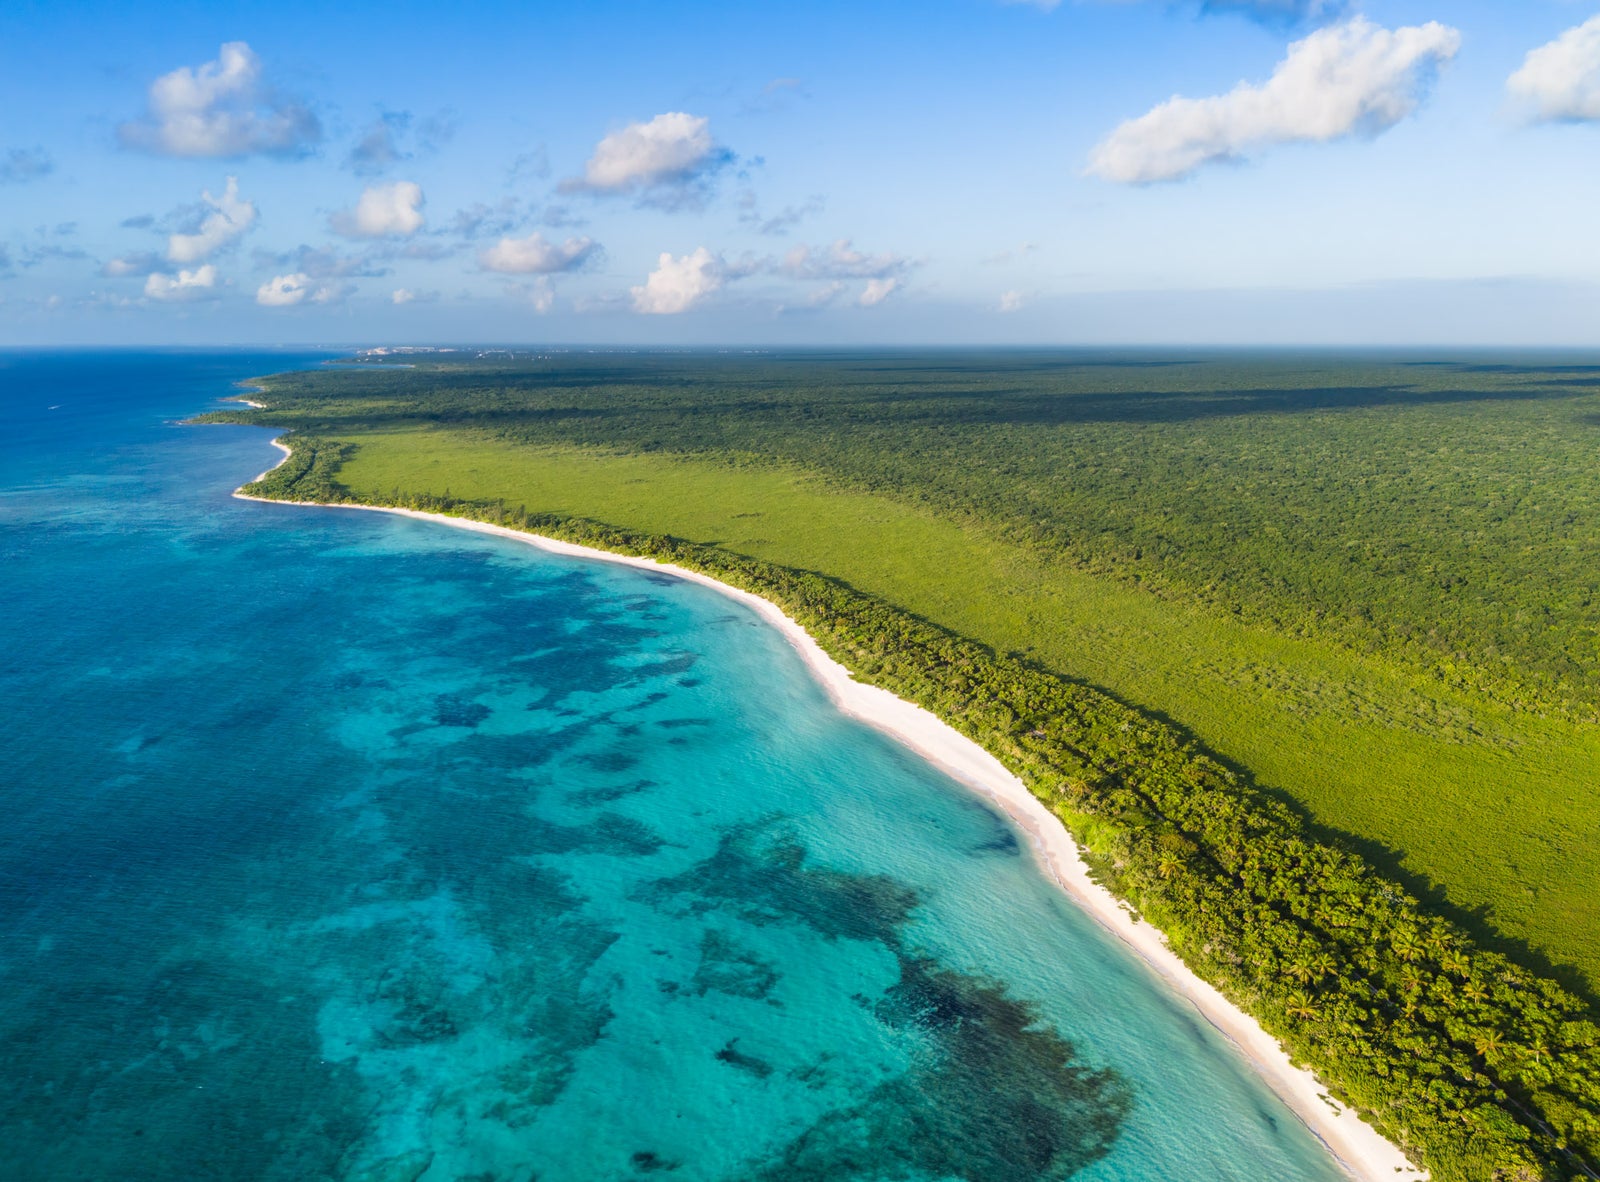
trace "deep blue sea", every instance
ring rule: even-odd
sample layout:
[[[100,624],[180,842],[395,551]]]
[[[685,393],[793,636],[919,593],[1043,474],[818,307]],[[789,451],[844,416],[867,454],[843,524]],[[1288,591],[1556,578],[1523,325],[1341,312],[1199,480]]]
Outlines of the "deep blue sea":
[[[1343,1175],[1225,1042],[1049,884],[1008,821],[885,737],[840,715],[778,634],[714,592],[676,580],[384,515],[253,504],[228,493],[277,459],[264,429],[180,425],[251,375],[319,362],[306,354],[0,353],[0,1179],[31,1180],[359,1179],[368,1182],[853,1180],[1327,1182]]]

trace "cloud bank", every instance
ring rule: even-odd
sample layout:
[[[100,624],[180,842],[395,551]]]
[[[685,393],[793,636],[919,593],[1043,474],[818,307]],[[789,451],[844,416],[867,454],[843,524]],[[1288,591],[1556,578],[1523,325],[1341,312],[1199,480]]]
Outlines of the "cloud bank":
[[[148,91],[148,111],[142,119],[121,124],[117,133],[125,146],[164,155],[183,157],[241,157],[254,154],[299,155],[308,151],[321,139],[321,128],[315,116],[304,105],[275,93],[264,84],[260,59],[245,41],[236,41],[223,44],[216,60],[194,68],[184,66],[154,80]]]
[[[1508,79],[1507,87],[1512,96],[1529,104],[1536,120],[1550,122],[1600,121],[1600,15],[1566,31],[1553,41],[1528,53],[1521,68]]]
[[[1199,99],[1176,97],[1115,129],[1091,154],[1089,173],[1114,182],[1140,184],[1183,179],[1209,163],[1233,160],[1274,145],[1296,142],[1326,142],[1358,135],[1377,136],[1416,110],[1434,70],[1457,55],[1461,39],[1458,31],[1438,23],[1388,30],[1359,17],[1346,23],[1318,31],[1292,44],[1270,79],[1262,85],[1243,83],[1225,95]]]

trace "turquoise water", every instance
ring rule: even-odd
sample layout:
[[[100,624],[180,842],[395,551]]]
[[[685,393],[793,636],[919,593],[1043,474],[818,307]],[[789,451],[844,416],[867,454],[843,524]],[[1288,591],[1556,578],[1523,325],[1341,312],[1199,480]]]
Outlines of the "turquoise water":
[[[7,1179],[768,1180],[852,1179],[1329,1180],[1343,1175],[1225,1043],[1047,883],[1009,822],[889,740],[835,712],[785,642],[742,607],[685,582],[398,518],[235,502],[227,493],[275,459],[261,429],[177,426],[244,376],[317,361],[293,354],[0,354],[0,769],[0,1176]]]

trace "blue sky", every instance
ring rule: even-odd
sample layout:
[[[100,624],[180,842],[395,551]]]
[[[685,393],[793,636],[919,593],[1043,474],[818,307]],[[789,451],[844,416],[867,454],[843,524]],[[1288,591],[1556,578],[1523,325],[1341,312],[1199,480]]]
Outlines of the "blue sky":
[[[0,344],[569,342],[574,343],[1331,343],[1600,344],[1600,3],[1280,0],[744,4],[49,4],[11,1],[0,44]]]

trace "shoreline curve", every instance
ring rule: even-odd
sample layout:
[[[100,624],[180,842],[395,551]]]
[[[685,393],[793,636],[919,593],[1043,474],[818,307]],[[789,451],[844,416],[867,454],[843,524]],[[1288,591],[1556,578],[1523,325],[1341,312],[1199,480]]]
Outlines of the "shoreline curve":
[[[581,545],[471,519],[394,506],[278,500],[234,490],[235,499],[290,506],[370,511],[411,518],[517,541],[559,556],[612,563],[674,576],[710,589],[749,608],[786,638],[838,709],[889,737],[999,808],[1027,835],[1036,860],[1055,884],[1240,1052],[1257,1076],[1297,1117],[1348,1175],[1359,1182],[1419,1182],[1430,1177],[1349,1107],[1335,1103],[1310,1068],[1296,1066],[1279,1043],[1256,1020],[1191,970],[1168,944],[1165,935],[1092,877],[1076,841],[1060,820],[993,755],[929,711],[882,688],[857,681],[848,669],[832,659],[805,629],[769,600],[683,566]],[[293,452],[280,436],[271,442],[287,460]]]

